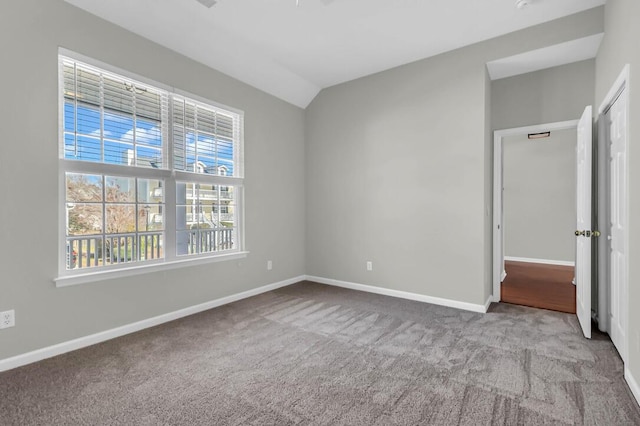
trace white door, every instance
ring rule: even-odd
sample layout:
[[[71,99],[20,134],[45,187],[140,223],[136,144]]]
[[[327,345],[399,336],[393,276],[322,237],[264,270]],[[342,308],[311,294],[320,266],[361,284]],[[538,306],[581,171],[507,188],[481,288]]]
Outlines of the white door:
[[[576,152],[577,170],[577,186],[576,251],[575,268],[576,290],[576,309],[579,322],[586,338],[591,338],[591,226],[592,204],[592,106],[587,106],[578,124],[577,131],[577,148]]]
[[[628,224],[627,217],[627,159],[627,130],[626,101],[627,91],[625,88],[605,116],[609,124],[610,152],[610,181],[611,185],[610,200],[610,271],[610,337],[624,361],[626,353],[624,346],[626,339],[626,301],[623,295],[627,294],[627,242],[625,236]]]

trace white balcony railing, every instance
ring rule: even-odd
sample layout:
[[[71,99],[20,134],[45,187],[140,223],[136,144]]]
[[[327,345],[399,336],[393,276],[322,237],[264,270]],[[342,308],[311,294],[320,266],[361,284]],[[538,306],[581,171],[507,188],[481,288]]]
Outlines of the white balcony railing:
[[[164,251],[163,246],[164,232],[155,232],[112,234],[106,236],[96,235],[67,237],[67,246],[66,269],[81,269],[164,258]],[[178,243],[178,255],[184,255],[231,250],[234,246],[234,227],[220,227],[211,229],[191,229],[187,231],[188,236],[183,243]]]

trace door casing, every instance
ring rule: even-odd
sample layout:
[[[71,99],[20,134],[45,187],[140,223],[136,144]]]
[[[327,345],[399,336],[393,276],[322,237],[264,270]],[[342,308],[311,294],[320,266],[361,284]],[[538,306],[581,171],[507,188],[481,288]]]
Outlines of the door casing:
[[[629,307],[628,303],[629,275],[629,258],[628,254],[629,240],[629,230],[628,223],[622,237],[624,240],[623,244],[627,249],[624,254],[625,270],[622,275],[624,280],[621,284],[619,290],[616,294],[621,300],[613,301],[610,283],[610,267],[609,244],[605,242],[610,235],[610,222],[608,214],[611,210],[610,197],[613,187],[607,168],[601,166],[599,172],[604,178],[599,184],[600,190],[598,196],[598,226],[601,232],[601,242],[598,246],[598,265],[599,297],[598,319],[599,327],[602,331],[611,332],[611,327],[609,315],[612,303],[627,303],[624,314],[621,319],[625,331],[620,347],[617,348],[624,363],[628,358],[628,321]],[[625,211],[624,216],[629,219],[629,158],[628,153],[630,141],[628,127],[629,123],[630,75],[630,68],[627,63],[608,92],[598,110],[598,115],[601,119],[618,99],[621,92],[626,91],[625,101],[626,117],[627,117],[625,135],[627,152],[623,175],[624,185],[627,189],[626,197],[620,198],[619,202],[623,204],[616,207],[621,211]],[[609,161],[609,152],[608,148],[598,155],[605,156],[605,162]],[[601,131],[599,137],[606,137],[605,143],[598,146],[607,145],[610,136]],[[606,129],[605,123],[599,121],[598,126]],[[606,318],[599,318],[605,314]]]

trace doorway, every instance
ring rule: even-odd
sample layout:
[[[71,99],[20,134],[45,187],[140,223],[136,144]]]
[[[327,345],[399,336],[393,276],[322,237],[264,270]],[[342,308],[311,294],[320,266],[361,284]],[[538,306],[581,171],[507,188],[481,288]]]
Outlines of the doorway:
[[[574,314],[576,313],[576,289],[573,283],[574,275],[574,266],[559,265],[513,261],[506,259],[505,264],[506,276],[501,284],[502,302]]]
[[[575,254],[576,186],[576,158],[577,122],[563,122],[501,131],[500,147],[496,147],[496,153],[501,155],[501,210],[502,220],[500,224],[503,257],[500,288],[501,301],[510,303],[571,313],[576,313],[576,289],[573,283]]]

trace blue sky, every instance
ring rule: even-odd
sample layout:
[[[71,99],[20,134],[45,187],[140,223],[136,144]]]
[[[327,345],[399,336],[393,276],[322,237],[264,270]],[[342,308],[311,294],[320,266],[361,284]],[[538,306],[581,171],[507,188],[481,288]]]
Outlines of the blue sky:
[[[138,158],[155,159],[160,163],[162,159],[162,133],[158,126],[159,122],[153,120],[137,117],[135,123],[135,145],[134,141],[134,121],[132,115],[105,110],[104,115],[104,162],[114,164],[126,164],[127,152],[136,149]],[[65,158],[96,162],[101,162],[102,150],[100,127],[100,109],[89,105],[77,104],[77,142],[74,133],[74,123],[76,118],[74,104],[70,102],[65,102],[64,109],[65,149]],[[192,164],[196,159],[209,167],[226,166],[228,175],[233,175],[233,141],[220,138],[216,140],[210,135],[187,130],[185,137],[186,141],[186,156],[187,164]]]

